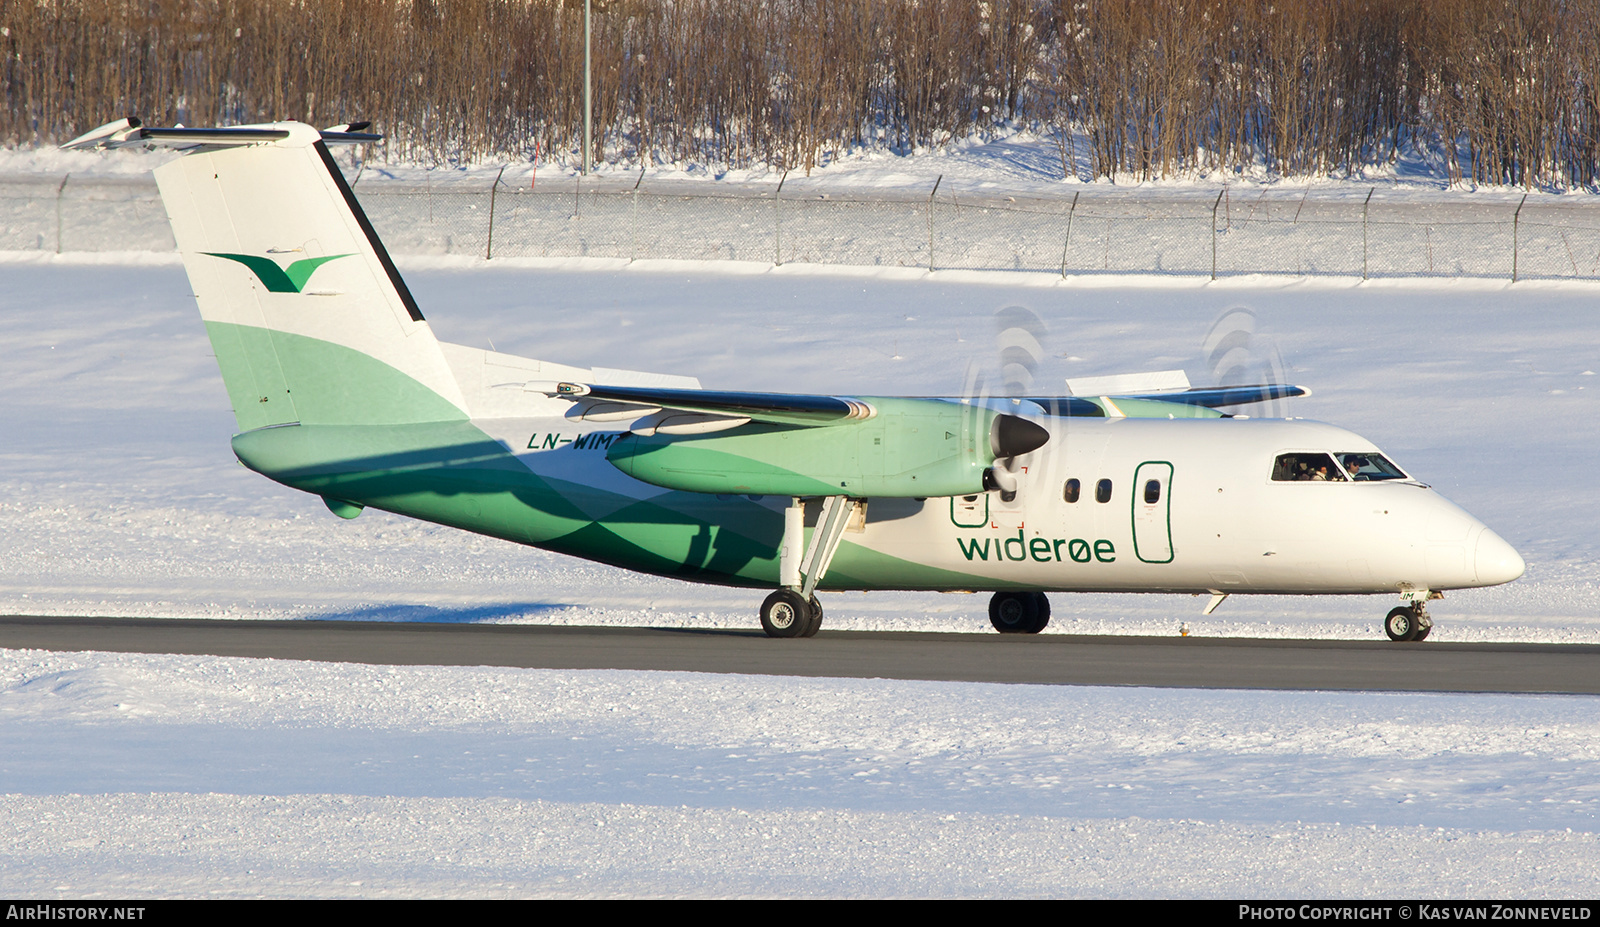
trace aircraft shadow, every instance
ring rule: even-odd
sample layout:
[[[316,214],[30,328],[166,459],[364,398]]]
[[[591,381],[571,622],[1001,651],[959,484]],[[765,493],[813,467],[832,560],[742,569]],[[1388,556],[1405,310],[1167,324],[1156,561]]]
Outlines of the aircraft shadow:
[[[331,610],[307,616],[304,620],[374,622],[461,624],[511,621],[549,616],[577,606],[572,603],[521,602],[501,602],[459,607],[446,607],[400,603]]]

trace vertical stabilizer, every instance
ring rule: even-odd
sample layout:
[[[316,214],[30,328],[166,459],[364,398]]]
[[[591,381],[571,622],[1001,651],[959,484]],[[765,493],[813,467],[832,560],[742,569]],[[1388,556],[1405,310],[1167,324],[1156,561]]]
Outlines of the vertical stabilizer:
[[[438,344],[329,153],[320,132],[299,122],[249,128],[275,138],[241,144],[212,140],[201,133],[237,130],[190,130],[191,152],[155,170],[174,234],[242,431],[276,424],[386,424],[466,419],[465,403]]]

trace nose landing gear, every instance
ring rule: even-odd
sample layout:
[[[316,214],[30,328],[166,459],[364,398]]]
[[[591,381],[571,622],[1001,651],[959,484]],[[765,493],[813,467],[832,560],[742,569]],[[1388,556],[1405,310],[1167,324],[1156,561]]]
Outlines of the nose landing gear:
[[[1384,623],[1385,632],[1392,641],[1401,642],[1419,642],[1426,639],[1431,632],[1432,622],[1422,602],[1417,602],[1410,605],[1397,607],[1388,613]]]

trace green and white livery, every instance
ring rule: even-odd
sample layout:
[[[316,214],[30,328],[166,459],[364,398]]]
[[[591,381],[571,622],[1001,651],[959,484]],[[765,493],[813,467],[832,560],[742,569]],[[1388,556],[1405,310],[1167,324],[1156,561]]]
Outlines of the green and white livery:
[[[238,421],[232,449],[246,466],[284,485],[319,495],[343,518],[372,507],[635,570],[700,582],[772,590],[759,614],[773,637],[811,636],[822,623],[819,589],[991,591],[990,618],[1001,631],[1035,632],[1046,626],[1050,591],[1209,593],[1208,613],[1230,594],[1400,594],[1384,628],[1395,640],[1421,640],[1432,628],[1424,604],[1444,590],[1507,583],[1523,572],[1521,556],[1484,525],[1399,469],[1357,434],[1320,423],[1227,416],[1215,408],[1305,393],[1284,385],[1027,399],[793,395],[705,391],[690,377],[574,367],[437,341],[330,155],[328,145],[376,140],[359,125],[323,130],[293,122],[219,129],[150,128],[122,119],[68,143],[73,149],[168,146],[185,154],[156,170],[156,178]]]

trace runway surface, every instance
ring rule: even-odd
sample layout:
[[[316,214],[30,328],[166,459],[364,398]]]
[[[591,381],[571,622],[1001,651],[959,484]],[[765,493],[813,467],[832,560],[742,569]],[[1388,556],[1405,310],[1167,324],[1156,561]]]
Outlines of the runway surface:
[[[1600,694],[1600,645],[1359,641],[824,631],[810,640],[773,640],[759,631],[407,623],[0,616],[0,648],[208,655],[396,665],[473,665],[574,669],[620,669],[1046,684],[1222,688]]]

